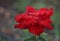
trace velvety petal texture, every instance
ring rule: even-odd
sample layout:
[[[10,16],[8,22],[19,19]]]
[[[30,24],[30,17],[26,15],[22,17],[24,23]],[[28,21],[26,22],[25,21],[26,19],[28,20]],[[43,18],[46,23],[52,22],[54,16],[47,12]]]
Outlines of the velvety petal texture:
[[[34,26],[29,27],[28,29],[32,34],[39,35],[44,32],[44,28],[42,27],[38,27],[38,28]]]
[[[15,28],[24,29],[28,29],[28,31],[35,35],[39,35],[44,32],[44,28],[45,29],[53,30],[53,26],[52,28],[51,24],[53,21],[52,22],[51,17],[53,14],[53,9],[51,7],[50,9],[46,8],[41,8],[38,10],[34,10],[36,9],[30,6],[27,6],[26,8],[26,12],[21,14],[17,14],[15,17],[15,21],[18,23],[15,25]]]

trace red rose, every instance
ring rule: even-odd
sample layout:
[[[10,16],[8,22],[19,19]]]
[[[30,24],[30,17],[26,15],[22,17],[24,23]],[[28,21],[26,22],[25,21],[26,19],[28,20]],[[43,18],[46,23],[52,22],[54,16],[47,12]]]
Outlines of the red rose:
[[[18,24],[15,25],[15,28],[26,29],[28,29],[28,31],[35,35],[39,35],[44,32],[44,29],[47,28],[51,30],[54,28],[51,26],[52,21],[50,17],[53,15],[53,9],[51,8],[52,9],[42,8],[38,10],[35,10],[35,9],[29,6],[27,6],[27,11],[26,12],[22,14],[17,14],[15,18],[15,19]]]

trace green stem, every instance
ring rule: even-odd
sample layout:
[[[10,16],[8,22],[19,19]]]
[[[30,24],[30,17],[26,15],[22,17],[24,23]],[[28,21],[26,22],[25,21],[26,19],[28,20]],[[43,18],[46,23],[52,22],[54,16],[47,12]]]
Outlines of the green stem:
[[[40,36],[35,36],[35,41],[38,41],[38,37]]]
[[[36,35],[35,37],[35,41],[37,41]]]

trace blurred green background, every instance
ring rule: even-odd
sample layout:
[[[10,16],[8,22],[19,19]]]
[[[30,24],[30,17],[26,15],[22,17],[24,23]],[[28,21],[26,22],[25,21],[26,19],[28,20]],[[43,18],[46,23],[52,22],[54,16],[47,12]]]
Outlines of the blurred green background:
[[[0,0],[0,41],[23,41],[23,40],[28,38],[32,36],[27,30],[23,30],[17,29],[14,28],[15,21],[14,18],[16,14],[19,14],[25,12],[26,8],[26,6],[31,6],[35,8],[36,9],[43,8],[44,7],[48,8],[52,7],[54,10],[54,15],[51,17],[53,21],[53,24],[54,30],[50,31],[51,30],[47,30],[40,36],[43,37],[45,39],[47,40],[45,41],[60,41],[60,0]]]

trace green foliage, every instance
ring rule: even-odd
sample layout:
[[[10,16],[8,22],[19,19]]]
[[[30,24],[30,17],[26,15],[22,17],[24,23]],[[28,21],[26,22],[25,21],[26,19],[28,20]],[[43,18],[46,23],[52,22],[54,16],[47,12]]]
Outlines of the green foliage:
[[[38,41],[46,41],[44,38],[40,37],[39,36]]]
[[[39,36],[39,37],[32,36],[31,38],[23,40],[26,41],[46,41],[46,40]]]
[[[14,3],[14,7],[15,9],[21,11],[19,12],[25,11],[26,6],[27,6],[30,4],[30,0],[19,0]]]
[[[26,41],[36,41],[36,39],[33,35],[31,38],[23,40]]]

